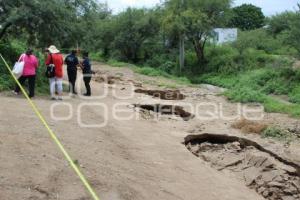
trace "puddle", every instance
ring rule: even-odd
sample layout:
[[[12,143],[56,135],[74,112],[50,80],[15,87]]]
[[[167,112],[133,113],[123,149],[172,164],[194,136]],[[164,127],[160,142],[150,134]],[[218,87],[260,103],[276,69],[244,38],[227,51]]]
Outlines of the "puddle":
[[[140,93],[145,94],[151,96],[155,98],[159,98],[163,100],[181,100],[185,99],[185,95],[181,94],[179,90],[152,90],[136,89],[135,91],[136,93]]]
[[[233,136],[209,134],[202,134],[200,135],[195,135],[187,136],[184,143],[189,151],[190,151],[196,156],[211,164],[212,167],[220,171],[227,170],[236,175],[236,177],[243,181],[248,187],[254,190],[268,200],[300,200],[300,166],[297,164],[282,158],[276,154],[264,148],[258,144],[250,140]]]
[[[144,111],[149,111],[157,114],[168,115],[174,115],[180,117],[184,120],[187,121],[195,117],[194,116],[194,115],[184,110],[184,108],[180,106],[172,105],[153,104],[134,104],[134,108],[138,108]]]

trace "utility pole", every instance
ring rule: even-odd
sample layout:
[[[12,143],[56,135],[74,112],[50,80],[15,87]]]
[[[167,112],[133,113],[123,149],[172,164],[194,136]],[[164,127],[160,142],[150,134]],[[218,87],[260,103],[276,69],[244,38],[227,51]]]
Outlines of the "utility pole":
[[[185,63],[185,36],[184,32],[181,32],[180,34],[179,49],[179,56],[180,70],[180,74],[182,74],[182,71],[184,67]],[[184,5],[184,0],[181,0],[182,8],[181,12],[183,11]]]

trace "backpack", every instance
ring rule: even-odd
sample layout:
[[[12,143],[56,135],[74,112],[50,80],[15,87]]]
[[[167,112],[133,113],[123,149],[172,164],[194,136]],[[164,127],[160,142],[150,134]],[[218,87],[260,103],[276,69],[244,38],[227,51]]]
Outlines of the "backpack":
[[[46,72],[45,71],[45,76],[48,78],[54,78],[55,76],[55,66],[53,62],[52,54],[50,54],[51,58],[51,61],[49,65],[47,65]]]

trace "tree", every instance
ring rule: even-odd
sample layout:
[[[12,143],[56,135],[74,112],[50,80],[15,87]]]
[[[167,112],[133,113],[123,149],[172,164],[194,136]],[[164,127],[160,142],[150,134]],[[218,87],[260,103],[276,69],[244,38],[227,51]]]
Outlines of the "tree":
[[[300,4],[298,4],[298,8],[299,8],[297,12],[295,13],[295,17],[290,22],[290,31],[288,35],[288,41],[290,44],[292,46],[298,50],[299,53],[300,51],[300,40],[299,42],[300,34]]]
[[[140,59],[140,51],[142,46],[147,39],[153,37],[159,30],[159,24],[156,18],[150,12],[143,9],[138,9],[128,8],[125,12],[118,15],[115,19],[115,29],[113,34],[115,35],[113,45],[114,48],[119,51],[124,60],[135,62],[133,63],[137,63]]]
[[[264,26],[265,18],[261,8],[255,6],[250,4],[243,4],[243,5],[236,7],[232,9],[232,17],[230,21],[230,24],[231,26],[239,28],[243,30],[251,30],[263,27]]]
[[[295,12],[289,11],[276,15],[272,17],[268,20],[268,32],[272,34],[274,38],[281,40],[282,40],[285,45],[289,45],[293,47],[300,52],[300,44],[299,40],[300,36],[300,5],[298,5],[298,10]]]
[[[94,0],[46,0],[48,1],[40,0],[13,0],[15,1],[7,0],[2,0],[0,3],[0,37],[1,41],[5,36],[17,36],[24,35],[27,39],[29,45],[41,46],[46,46],[54,43],[58,45],[63,44],[72,44],[82,38],[85,32],[82,32],[85,23],[89,23],[92,17],[97,15],[95,13],[102,13],[101,6]],[[92,27],[93,23],[89,26]]]
[[[191,42],[193,46],[198,59],[198,62],[201,63],[205,62],[205,56],[204,52],[206,44],[208,39],[211,34],[212,30],[221,24],[223,16],[226,10],[230,9],[231,0],[183,0],[170,0],[165,2],[166,14],[164,25],[164,29],[167,33],[172,34],[179,35],[184,33],[187,39]]]
[[[297,19],[297,13],[291,11],[287,11],[273,16],[267,20],[268,27],[268,31],[274,36],[275,36],[283,32],[291,29],[291,22],[295,20],[296,17]]]

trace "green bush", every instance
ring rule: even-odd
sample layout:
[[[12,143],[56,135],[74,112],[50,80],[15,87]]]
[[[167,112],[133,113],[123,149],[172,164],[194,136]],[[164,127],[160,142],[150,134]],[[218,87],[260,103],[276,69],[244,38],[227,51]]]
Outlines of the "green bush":
[[[25,52],[26,48],[25,44],[21,42],[17,41],[10,41],[12,42],[0,43],[0,52],[4,57],[7,61],[10,67],[12,68],[14,64],[21,54]],[[44,94],[48,93],[49,87],[48,79],[44,76],[45,71],[44,62],[44,55],[40,52],[38,50],[34,52],[37,57],[38,57],[39,61],[39,67],[37,71],[36,84],[36,91],[38,95],[40,94]],[[4,65],[4,64],[1,60],[0,65],[0,91],[10,90],[14,88],[16,84],[12,77]],[[26,87],[27,85],[28,84],[23,85]]]
[[[275,38],[266,31],[268,30],[262,29],[255,29],[257,30],[245,31],[240,31],[239,34],[238,40],[234,43],[234,47],[238,49],[241,53],[247,49],[250,48],[258,50],[263,50],[263,51],[268,53],[269,54],[275,54],[279,50],[280,54],[278,55],[289,55],[288,52],[283,52],[282,48],[284,47],[282,46],[286,47],[286,45],[283,45],[284,40],[282,40],[279,38]]]
[[[300,86],[296,86],[298,87],[293,88],[291,92],[290,92],[288,96],[289,96],[289,101],[293,103],[297,103],[300,104]]]
[[[225,94],[229,99],[235,102],[240,102],[244,103],[255,102],[263,103],[265,100],[265,95],[260,92],[256,90],[254,90],[248,87],[237,87],[233,89],[226,91]]]
[[[222,46],[209,46],[206,50],[206,55],[208,62],[207,66],[206,67],[206,71],[211,72],[229,73],[233,73],[239,70],[239,52],[234,48],[230,46],[226,45]]]
[[[286,137],[286,133],[284,131],[277,127],[268,127],[268,128],[264,130],[262,136],[265,138],[274,138],[281,139]]]
[[[186,50],[185,57],[185,62],[186,70],[184,71],[187,71],[189,73],[194,72],[199,70],[199,64],[197,56],[195,52],[190,50],[188,50],[187,52]]]
[[[93,53],[93,52],[89,54],[90,59],[94,61],[104,62],[105,60],[103,57],[101,52]]]
[[[242,70],[255,69],[264,67],[269,63],[273,61],[273,57],[265,52],[264,50],[259,50],[251,48],[246,48],[242,53],[240,59],[240,61],[242,64],[243,65]]]
[[[16,41],[13,41],[9,42],[0,42],[0,52],[6,60],[6,61],[11,68],[12,68],[13,64],[17,61],[21,53],[25,51],[25,46],[23,43]],[[4,64],[2,60],[0,60],[0,91],[9,90],[13,89],[15,85],[15,83],[8,70]]]
[[[176,70],[176,63],[175,63],[171,61],[168,61],[166,62],[161,65],[160,64],[159,70],[163,71],[169,74],[173,74],[175,73],[174,70]]]
[[[151,76],[155,76],[153,77],[157,76],[170,77],[170,75],[165,72],[158,69],[153,68],[149,67],[140,67],[142,68],[137,68],[135,71],[140,74]]]

